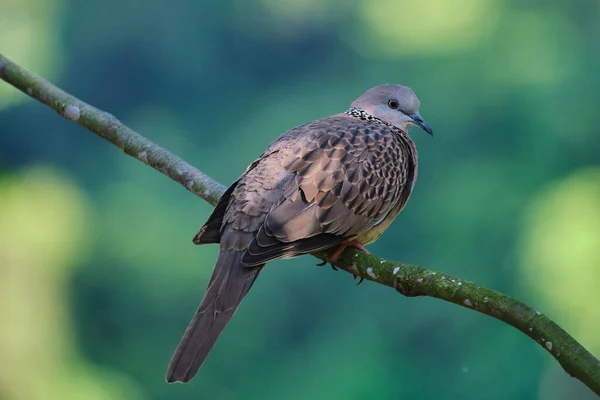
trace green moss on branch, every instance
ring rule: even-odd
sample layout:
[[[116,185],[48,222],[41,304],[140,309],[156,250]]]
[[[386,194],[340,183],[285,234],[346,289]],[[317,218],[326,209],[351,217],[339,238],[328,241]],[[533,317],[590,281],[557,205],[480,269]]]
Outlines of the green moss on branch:
[[[509,324],[527,335],[552,355],[570,375],[580,380],[596,393],[600,395],[600,362],[558,325],[539,311],[509,296],[465,280],[443,273],[426,269],[420,266],[404,264],[365,254],[355,249],[348,249],[339,257],[336,267],[343,269],[352,274],[393,288],[407,297],[426,296],[438,298],[482,313]],[[324,261],[328,261],[333,251],[317,253],[316,256]]]

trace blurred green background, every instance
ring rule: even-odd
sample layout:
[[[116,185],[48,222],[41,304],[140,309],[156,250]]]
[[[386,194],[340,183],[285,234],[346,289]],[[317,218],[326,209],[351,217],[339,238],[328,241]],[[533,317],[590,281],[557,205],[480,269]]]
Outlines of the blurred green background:
[[[420,176],[408,207],[371,249],[377,255],[440,270],[512,295],[544,311],[596,355],[600,355],[600,73],[600,4],[597,0],[576,2],[475,0],[414,2],[387,0],[233,0],[209,1],[107,0],[100,2],[68,0],[0,0],[0,52],[84,100],[114,114],[130,126],[227,185],[280,133],[303,122],[346,110],[351,101],[371,86],[391,82],[412,86],[422,101],[421,113],[434,128],[435,138],[410,130],[420,152]],[[309,257],[269,264],[191,385],[167,385],[163,379],[170,357],[204,291],[216,256],[217,246],[192,246],[191,239],[212,211],[210,206],[168,179],[0,81],[0,399],[364,399],[592,399],[592,392],[563,372],[556,361],[525,335],[491,318],[432,298],[404,299],[391,289],[366,282],[357,288],[348,274],[314,266],[317,260]]]

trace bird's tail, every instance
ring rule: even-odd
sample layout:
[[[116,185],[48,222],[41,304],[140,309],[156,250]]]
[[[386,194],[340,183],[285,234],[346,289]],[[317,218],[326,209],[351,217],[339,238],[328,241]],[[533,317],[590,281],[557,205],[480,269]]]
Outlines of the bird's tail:
[[[207,291],[187,328],[171,360],[166,377],[167,382],[187,382],[191,380],[205,360],[220,335],[234,314],[244,297],[251,287],[263,266],[249,268],[242,266],[241,261],[242,252],[236,251],[220,251]]]

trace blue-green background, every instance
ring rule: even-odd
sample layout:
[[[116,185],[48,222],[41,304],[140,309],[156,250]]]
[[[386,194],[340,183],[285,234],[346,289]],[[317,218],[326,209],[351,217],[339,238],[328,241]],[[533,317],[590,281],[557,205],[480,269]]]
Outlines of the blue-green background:
[[[546,313],[598,356],[600,347],[600,2],[518,1],[281,0],[157,1],[0,0],[0,52],[91,104],[111,112],[135,130],[176,153],[225,185],[233,181],[278,134],[296,125],[347,109],[352,100],[374,84],[399,83],[412,87],[421,99],[421,113],[435,130],[433,139],[411,128],[420,153],[419,179],[408,207],[370,250],[378,255],[453,274],[517,297]],[[76,399],[592,399],[592,392],[566,374],[544,349],[513,328],[472,311],[429,298],[405,298],[388,288],[366,282],[357,288],[348,274],[317,266],[311,257],[272,263],[261,276],[194,381],[187,385],[166,385],[163,377],[172,353],[204,291],[216,256],[216,246],[193,246],[190,240],[212,211],[209,205],[163,176],[0,81],[0,400]]]

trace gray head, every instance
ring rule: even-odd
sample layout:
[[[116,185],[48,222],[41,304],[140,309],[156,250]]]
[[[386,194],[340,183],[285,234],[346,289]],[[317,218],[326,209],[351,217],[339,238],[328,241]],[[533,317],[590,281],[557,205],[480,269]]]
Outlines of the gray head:
[[[371,115],[401,129],[406,132],[409,126],[414,125],[418,126],[431,135],[432,135],[432,129],[423,119],[418,113],[420,105],[418,98],[410,88],[396,84],[388,84],[371,88],[356,100],[352,103],[352,107],[364,110]]]

